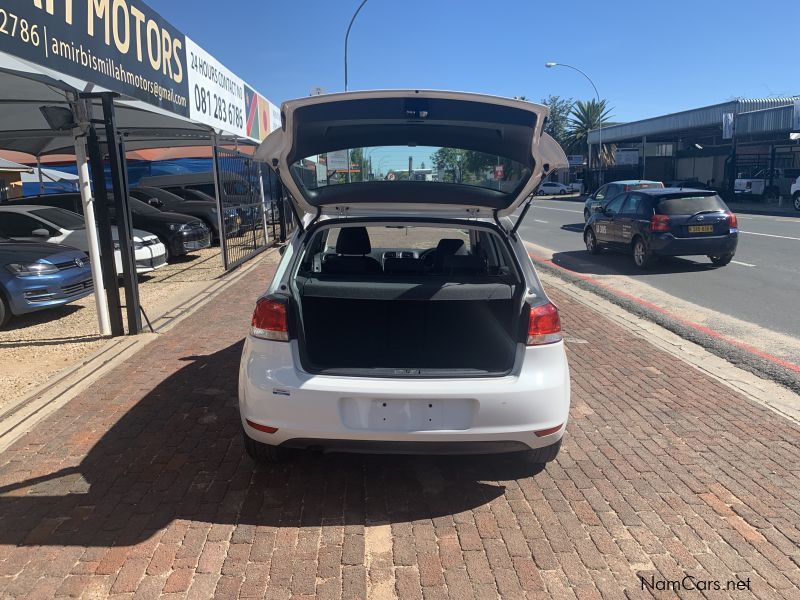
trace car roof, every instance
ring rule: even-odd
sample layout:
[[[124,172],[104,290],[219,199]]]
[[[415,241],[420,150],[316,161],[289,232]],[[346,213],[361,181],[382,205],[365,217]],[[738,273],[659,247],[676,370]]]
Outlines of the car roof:
[[[609,182],[609,184],[619,184],[628,185],[641,184],[646,183],[660,184],[663,183],[659,181],[647,180],[619,180],[617,181]]]
[[[649,188],[634,190],[632,192],[644,194],[651,196],[670,195],[693,193],[698,193],[702,195],[715,195],[716,193],[714,190],[700,189],[685,187],[670,187],[668,188]]]

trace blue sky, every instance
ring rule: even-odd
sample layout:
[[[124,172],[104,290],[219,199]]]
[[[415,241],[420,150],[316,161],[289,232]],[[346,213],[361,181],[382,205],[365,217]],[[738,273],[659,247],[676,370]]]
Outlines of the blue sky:
[[[533,0],[434,0],[414,3],[385,0],[369,0],[357,19],[350,37],[350,89],[410,87],[465,90],[509,96],[522,95],[536,101],[550,93],[584,100],[593,96],[590,84],[577,73],[566,69],[544,69],[545,61],[565,62],[581,68],[593,78],[601,95],[609,100],[615,121],[628,121],[720,102],[737,96],[762,97],[800,94],[799,34],[800,2],[791,0],[774,5],[733,0],[698,0],[586,2],[582,0],[552,3]],[[255,0],[148,0],[152,7],[275,103],[305,95],[316,86],[331,92],[343,90],[343,41],[346,27],[360,0],[259,1]]]

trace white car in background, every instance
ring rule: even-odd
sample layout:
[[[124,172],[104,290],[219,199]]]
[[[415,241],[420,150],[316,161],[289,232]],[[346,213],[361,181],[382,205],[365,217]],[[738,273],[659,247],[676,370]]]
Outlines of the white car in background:
[[[383,453],[452,454],[519,452],[535,464],[555,459],[567,424],[570,401],[570,380],[558,310],[547,297],[511,218],[549,171],[566,165],[566,157],[556,142],[542,131],[547,107],[523,101],[465,93],[422,91],[376,91],[319,96],[283,103],[284,127],[268,135],[255,157],[277,167],[302,222],[285,251],[272,281],[256,305],[243,349],[239,375],[239,405],[246,452],[257,461],[279,460],[290,449]],[[303,177],[304,159],[335,150],[365,148],[376,162],[410,147],[417,151],[482,154],[474,173],[450,172],[440,181],[327,182]],[[480,165],[504,157],[511,180],[506,190],[487,186]]]
[[[88,251],[89,246],[85,223],[83,216],[60,208],[37,205],[0,205],[0,235],[17,240],[47,242],[61,244]],[[166,249],[157,236],[145,231],[133,229],[134,254],[137,273],[146,273],[166,265]],[[111,230],[115,245],[115,262],[117,275],[122,276],[122,262],[118,242],[118,229],[114,226]]]
[[[539,186],[538,195],[565,195],[574,193],[572,188],[557,182],[544,182]]]
[[[791,184],[790,193],[794,207],[796,210],[800,211],[800,175],[792,185]]]

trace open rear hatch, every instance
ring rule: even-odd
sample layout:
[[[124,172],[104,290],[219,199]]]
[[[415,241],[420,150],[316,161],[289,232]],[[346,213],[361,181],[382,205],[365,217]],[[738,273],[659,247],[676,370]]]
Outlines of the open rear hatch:
[[[402,90],[333,94],[290,101],[282,104],[282,127],[269,135],[259,148],[255,158],[268,162],[281,176],[298,212],[308,214],[368,211],[394,215],[429,211],[464,216],[466,210],[501,217],[512,214],[536,189],[545,175],[568,164],[562,148],[543,130],[548,108],[528,102],[491,96],[454,92]],[[457,152],[451,169],[443,168],[444,160],[438,161],[439,169],[400,169],[396,163],[377,164],[374,148],[400,149],[400,159],[412,161],[418,147]],[[361,157],[359,162],[353,163],[353,155]]]

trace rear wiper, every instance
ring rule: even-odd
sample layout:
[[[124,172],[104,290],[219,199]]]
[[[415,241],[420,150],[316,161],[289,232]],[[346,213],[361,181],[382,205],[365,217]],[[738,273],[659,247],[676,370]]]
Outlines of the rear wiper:
[[[702,210],[695,213],[690,216],[689,218],[693,218],[701,214],[706,214],[710,213],[723,212],[719,209],[715,209],[713,210]]]

